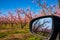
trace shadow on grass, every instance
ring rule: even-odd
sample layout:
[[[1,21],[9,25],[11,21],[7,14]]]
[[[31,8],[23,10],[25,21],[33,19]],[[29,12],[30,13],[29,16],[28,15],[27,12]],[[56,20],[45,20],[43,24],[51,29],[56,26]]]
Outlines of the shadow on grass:
[[[3,38],[8,35],[5,33],[0,33],[0,38]]]
[[[19,38],[12,38],[10,39],[4,39],[7,40],[23,40]]]

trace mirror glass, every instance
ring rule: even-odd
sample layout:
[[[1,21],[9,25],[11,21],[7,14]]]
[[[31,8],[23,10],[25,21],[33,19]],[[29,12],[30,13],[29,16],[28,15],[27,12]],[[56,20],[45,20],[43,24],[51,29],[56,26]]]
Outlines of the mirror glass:
[[[34,33],[43,37],[48,37],[51,32],[52,28],[52,18],[48,17],[50,18],[42,18],[34,21],[32,25],[32,33]]]

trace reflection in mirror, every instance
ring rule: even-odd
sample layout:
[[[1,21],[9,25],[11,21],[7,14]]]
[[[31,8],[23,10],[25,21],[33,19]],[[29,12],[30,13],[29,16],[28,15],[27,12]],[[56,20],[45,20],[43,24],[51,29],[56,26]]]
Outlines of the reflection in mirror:
[[[50,34],[52,27],[52,18],[48,17],[50,18],[45,18],[39,19],[33,22],[32,27],[32,32],[44,37],[48,37],[49,33]]]

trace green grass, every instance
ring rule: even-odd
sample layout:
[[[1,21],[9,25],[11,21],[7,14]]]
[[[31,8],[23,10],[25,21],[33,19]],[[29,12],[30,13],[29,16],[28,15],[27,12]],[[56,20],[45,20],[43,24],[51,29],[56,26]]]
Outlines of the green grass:
[[[43,40],[41,38],[34,36],[30,34],[30,30],[28,29],[29,27],[28,23],[23,29],[17,29],[17,24],[16,26],[15,23],[13,27],[15,28],[11,30],[13,31],[8,31],[4,33],[1,33],[0,31],[0,38],[4,38],[6,35],[6,37],[10,35],[11,34],[24,34],[24,36],[20,39],[25,40]],[[11,28],[8,24],[7,27],[5,26],[7,25],[3,25],[2,27],[2,31],[5,27],[6,28]],[[20,27],[21,28],[19,23],[18,27]]]
[[[25,34],[30,32],[28,31],[30,30],[15,30],[11,33],[16,34],[21,33],[19,34],[24,33]]]
[[[8,35],[5,33],[0,33],[0,38],[2,38]]]

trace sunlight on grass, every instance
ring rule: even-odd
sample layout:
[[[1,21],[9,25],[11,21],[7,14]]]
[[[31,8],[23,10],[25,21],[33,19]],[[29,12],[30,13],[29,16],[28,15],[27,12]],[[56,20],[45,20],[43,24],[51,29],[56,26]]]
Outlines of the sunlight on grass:
[[[12,38],[19,36],[20,35],[22,38],[20,38],[21,40],[42,40],[39,37],[34,36],[32,34],[30,34],[29,25],[27,25],[24,27],[24,29],[19,29],[19,27],[16,27],[16,25],[14,25],[14,29],[11,29],[9,30],[9,29],[7,29],[7,31],[6,32],[3,32],[4,33],[0,32],[0,39],[2,39],[3,38],[4,39],[4,38],[7,38],[10,39],[9,35],[16,34],[17,35]],[[6,30],[7,27],[6,27],[6,25],[3,26],[1,27],[4,27],[4,29],[3,28],[1,28],[2,30]],[[12,28],[8,25],[8,28]],[[20,34],[18,35],[18,34]],[[19,37],[18,37],[19,38]],[[7,39],[6,39],[7,40]]]

